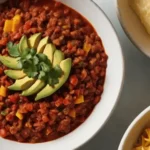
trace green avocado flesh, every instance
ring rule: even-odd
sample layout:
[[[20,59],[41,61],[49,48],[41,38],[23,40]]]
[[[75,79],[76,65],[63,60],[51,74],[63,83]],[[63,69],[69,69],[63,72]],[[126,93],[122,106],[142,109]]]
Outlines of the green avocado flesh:
[[[49,37],[46,37],[44,38],[40,41],[38,46],[37,49],[37,53],[42,53],[47,43],[48,43]]]
[[[52,44],[47,44],[43,52],[43,54],[45,54],[47,56],[51,63],[53,62],[53,56],[56,49],[54,45]]]
[[[21,79],[25,77],[27,75],[21,70],[5,70],[4,73],[9,77],[16,80],[19,79]]]
[[[45,86],[45,82],[41,80],[37,80],[30,88],[22,92],[22,95],[25,96],[29,96],[35,94]]]
[[[19,43],[19,51],[21,52],[27,49],[28,47],[29,49],[28,41],[27,37],[24,35],[21,39]]]
[[[41,39],[41,33],[37,33],[33,35],[29,38],[29,44],[30,48],[32,48],[36,49],[37,48],[39,43]]]
[[[57,64],[58,66],[63,59],[64,61],[64,56],[63,52],[59,51],[61,50],[56,50],[54,53],[54,57],[53,64],[54,68]]]
[[[22,92],[22,95],[25,96],[29,96],[35,94],[41,90],[46,84],[45,82],[41,80],[37,80],[30,88]],[[45,47],[44,52],[43,50],[43,54],[45,54],[52,63],[53,56],[55,49],[55,47],[51,44],[47,44]]]
[[[0,62],[4,64],[5,66],[9,68],[9,69],[4,71],[5,74],[9,77],[15,80],[14,84],[8,87],[8,89],[16,91],[22,91],[21,95],[24,96],[30,96],[36,94],[35,99],[37,101],[43,98],[47,97],[51,95],[59,89],[67,80],[71,71],[72,61],[70,58],[65,59],[64,53],[60,50],[56,50],[56,48],[53,44],[49,43],[48,44],[49,38],[50,37],[45,37],[41,39],[42,34],[41,33],[37,33],[33,35],[28,39],[24,34],[19,43],[19,48],[18,50],[20,54],[18,58],[11,57],[9,57],[13,55],[8,56],[4,56],[0,55]],[[35,63],[36,71],[37,75],[33,76],[34,70],[32,72],[31,68],[27,66],[27,68],[24,67],[23,61],[27,61],[28,60],[32,61]],[[37,54],[39,53],[44,53],[43,58],[45,57],[49,59],[49,61],[48,62],[41,59],[40,61],[39,56],[41,55],[42,57],[42,54]],[[56,81],[55,84],[52,84],[48,81],[52,81],[50,80]],[[60,66],[59,71],[58,69],[53,72],[52,72],[50,72]],[[43,80],[39,77],[41,76],[45,73]],[[45,71],[47,66],[49,66],[49,71]],[[25,71],[25,69],[28,69],[29,73]],[[45,62],[45,66],[41,63]],[[32,58],[36,58],[37,56],[37,60]],[[37,50],[35,52],[33,49]],[[25,56],[26,52],[27,50],[27,56],[26,54]],[[32,49],[31,54],[30,51]],[[53,77],[52,75],[54,73]]]
[[[16,69],[17,70],[21,69],[21,65],[20,67],[18,63],[19,58],[15,58],[7,56],[4,56],[0,55],[0,61],[7,67],[11,69]]]
[[[32,85],[36,80],[32,78],[26,77],[25,78],[17,80],[16,80],[14,84],[8,87],[10,90],[20,91],[28,89],[31,85],[32,87]]]
[[[40,91],[35,98],[36,102],[37,101],[43,98],[47,97],[51,95],[59,89],[66,81],[67,80],[70,73],[72,62],[70,58],[68,58],[64,60],[60,63],[60,66],[64,73],[62,77],[60,78],[59,79],[59,83],[57,84],[53,87],[49,85],[46,85],[45,89],[44,87],[43,90]]]

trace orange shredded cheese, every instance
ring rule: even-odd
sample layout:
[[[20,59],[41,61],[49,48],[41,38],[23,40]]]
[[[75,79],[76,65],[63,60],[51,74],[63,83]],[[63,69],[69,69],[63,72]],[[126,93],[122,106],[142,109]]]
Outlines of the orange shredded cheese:
[[[138,143],[138,146],[133,148],[133,150],[150,150],[150,128],[146,128],[148,129],[145,129],[144,133],[141,135],[140,139],[140,143]]]

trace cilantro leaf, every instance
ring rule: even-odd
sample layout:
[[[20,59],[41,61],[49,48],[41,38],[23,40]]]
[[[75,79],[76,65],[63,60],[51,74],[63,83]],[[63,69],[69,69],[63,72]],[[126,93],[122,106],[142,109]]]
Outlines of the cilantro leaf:
[[[21,57],[22,58],[26,58],[26,57],[29,53],[29,51],[28,50],[24,50],[23,52],[22,50]]]
[[[30,49],[30,53],[33,57],[36,53],[36,50],[33,48]]]
[[[54,68],[55,73],[55,77],[58,78],[62,76],[63,72],[59,65],[56,65]]]
[[[12,42],[9,42],[7,45],[8,51],[10,56],[15,57],[21,56],[20,55],[19,48],[18,44],[14,44],[14,46]]]
[[[37,55],[39,59],[39,60],[44,62],[47,61],[48,58],[47,57],[45,54],[40,53],[38,54]]]
[[[59,83],[59,82],[58,78],[49,78],[48,80],[48,84],[51,86],[53,86],[58,83]]]
[[[47,72],[51,71],[50,70],[50,68],[46,63],[42,62],[41,61],[40,66],[42,70],[42,71]]]
[[[32,62],[32,60],[24,60],[23,64],[23,68],[29,68],[30,71],[30,68],[32,72],[32,69],[34,66]]]
[[[28,60],[32,59],[32,55],[30,54],[31,53],[27,54],[25,58]]]
[[[37,76],[38,75],[37,68],[35,65],[31,64],[26,67],[26,65],[23,70],[25,74],[26,73],[28,76],[28,77],[33,78]]]
[[[53,86],[58,83],[59,83],[59,79],[63,74],[63,72],[59,65],[57,65],[54,67],[53,68],[52,62],[48,59],[47,55],[43,54],[44,53],[39,53],[37,54],[35,49],[33,48],[27,48],[25,49],[21,52],[19,52],[19,49],[18,44],[14,44],[11,42],[10,41],[7,45],[9,53],[12,57],[18,57],[19,55],[20,59],[18,61],[18,65],[21,66],[22,69],[25,74],[27,74],[28,77],[33,78],[34,78],[42,80],[47,83],[51,86]]]
[[[45,73],[44,71],[40,71],[38,78],[39,79],[43,80],[44,79],[46,74]]]
[[[29,70],[26,70],[25,72],[28,76],[29,78],[33,78],[37,76],[38,74],[38,72],[32,72],[34,71],[30,72]]]
[[[39,63],[39,58],[36,56],[34,56],[33,59],[33,64],[36,65]]]

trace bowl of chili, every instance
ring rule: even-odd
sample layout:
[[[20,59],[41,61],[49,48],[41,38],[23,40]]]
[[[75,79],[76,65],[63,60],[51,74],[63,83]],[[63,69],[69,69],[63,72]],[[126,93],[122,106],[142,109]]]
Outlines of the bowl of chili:
[[[0,45],[1,49],[0,60],[1,61],[0,76],[0,146],[2,150],[10,149],[19,150],[20,146],[23,150],[30,149],[35,150],[40,150],[44,147],[46,149],[69,149],[75,149],[85,143],[101,129],[111,114],[115,106],[122,87],[124,69],[122,52],[120,44],[114,29],[101,9],[92,1],[81,0],[41,1],[26,1],[24,0],[13,3],[9,1],[2,6],[0,16],[1,20],[0,29]],[[90,12],[87,8],[90,8]]]

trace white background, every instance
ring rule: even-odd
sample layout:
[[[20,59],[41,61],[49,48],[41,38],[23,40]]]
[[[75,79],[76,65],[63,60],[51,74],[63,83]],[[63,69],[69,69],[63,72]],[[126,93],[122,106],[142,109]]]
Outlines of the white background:
[[[126,129],[133,119],[144,109],[148,106],[150,105],[150,58],[147,57],[143,54],[132,44],[123,31],[116,15],[115,5],[114,2],[116,0],[95,0],[95,1],[103,10],[109,18],[116,30],[122,45],[124,57],[125,59],[125,79],[123,89],[118,103],[114,111],[109,120],[103,128],[94,138],[77,150],[117,150],[120,141]],[[101,114],[99,115],[103,115],[105,114]]]

